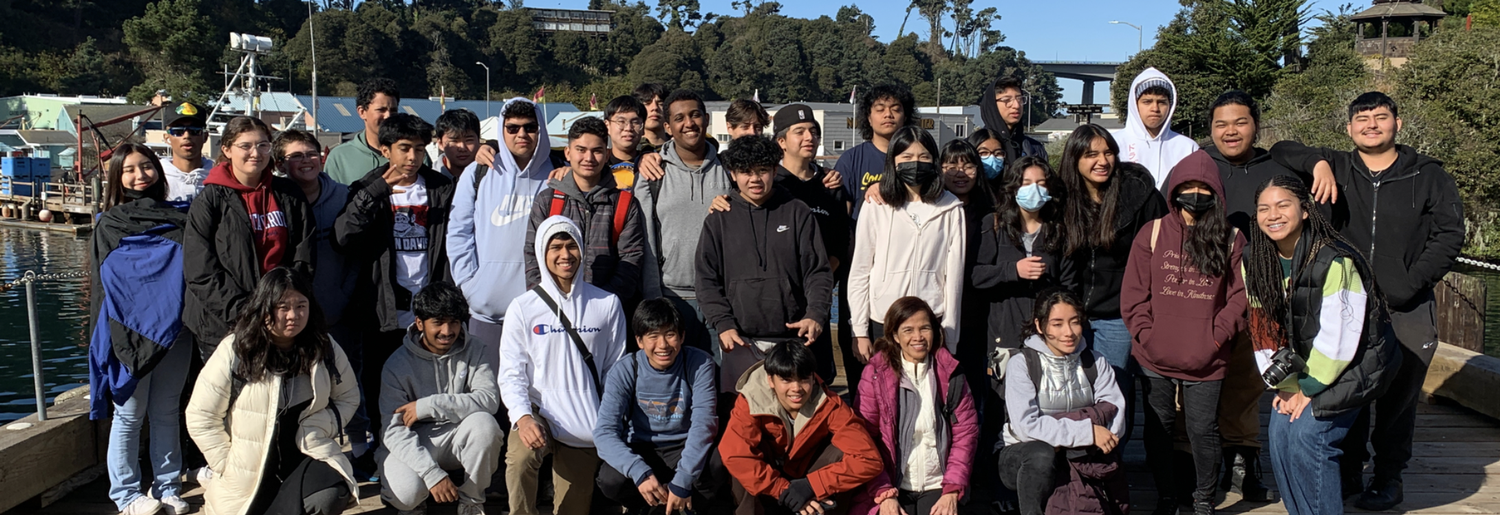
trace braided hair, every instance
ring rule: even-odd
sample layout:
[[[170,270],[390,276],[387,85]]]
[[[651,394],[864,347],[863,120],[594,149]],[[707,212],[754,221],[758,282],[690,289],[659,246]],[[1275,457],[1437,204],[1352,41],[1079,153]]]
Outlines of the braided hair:
[[[1299,242],[1298,247],[1308,249],[1295,255],[1294,276],[1286,280],[1281,269],[1280,257],[1276,244],[1264,231],[1258,228],[1246,234],[1249,244],[1242,261],[1244,267],[1246,290],[1250,303],[1249,327],[1253,345],[1256,350],[1275,350],[1287,345],[1287,335],[1282,325],[1290,309],[1287,291],[1287,284],[1295,284],[1298,277],[1322,249],[1337,242],[1345,244],[1350,249],[1356,248],[1336,230],[1323,212],[1318,209],[1307,185],[1299,178],[1287,175],[1277,175],[1259,186],[1254,193],[1257,201],[1266,190],[1273,187],[1285,189],[1295,197],[1306,219],[1297,221],[1302,224],[1300,238],[1306,245]],[[1378,302],[1378,295],[1370,295],[1371,301]]]

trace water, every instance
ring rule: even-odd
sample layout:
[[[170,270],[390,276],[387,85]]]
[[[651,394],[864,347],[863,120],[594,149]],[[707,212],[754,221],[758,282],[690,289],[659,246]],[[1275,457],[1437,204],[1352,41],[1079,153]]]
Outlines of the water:
[[[1481,278],[1485,282],[1486,288],[1485,338],[1484,353],[1490,356],[1500,357],[1500,272],[1466,265],[1459,265],[1453,270],[1464,274]]]
[[[56,395],[87,384],[88,278],[76,278],[35,284],[37,302],[38,334],[41,344],[47,403],[51,404]],[[25,287],[18,287],[0,295],[0,424],[35,413],[35,408]],[[88,268],[89,239],[68,235],[0,227],[0,283],[8,283],[22,276],[26,270],[47,273],[81,271]]]

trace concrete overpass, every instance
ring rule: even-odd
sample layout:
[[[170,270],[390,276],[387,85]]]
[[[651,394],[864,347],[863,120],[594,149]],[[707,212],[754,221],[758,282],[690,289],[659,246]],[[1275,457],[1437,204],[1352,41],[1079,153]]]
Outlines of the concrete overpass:
[[[1032,61],[1046,71],[1054,74],[1057,78],[1079,80],[1083,82],[1081,104],[1094,104],[1094,86],[1096,82],[1110,82],[1115,80],[1116,69],[1124,63],[1112,62],[1066,61]]]

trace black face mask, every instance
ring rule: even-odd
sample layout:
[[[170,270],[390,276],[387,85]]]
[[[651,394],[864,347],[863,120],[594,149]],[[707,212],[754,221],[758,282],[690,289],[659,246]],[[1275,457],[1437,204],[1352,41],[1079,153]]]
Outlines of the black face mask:
[[[145,191],[138,191],[133,189],[125,188],[123,190],[123,194],[126,199],[131,201],[138,200],[145,197],[146,195]]]
[[[940,179],[940,170],[935,163],[915,161],[898,164],[895,168],[895,177],[904,184],[923,189]]]
[[[1214,195],[1206,193],[1196,193],[1181,193],[1176,196],[1174,200],[1180,207],[1189,212],[1198,215],[1208,211],[1216,206],[1217,200]]]

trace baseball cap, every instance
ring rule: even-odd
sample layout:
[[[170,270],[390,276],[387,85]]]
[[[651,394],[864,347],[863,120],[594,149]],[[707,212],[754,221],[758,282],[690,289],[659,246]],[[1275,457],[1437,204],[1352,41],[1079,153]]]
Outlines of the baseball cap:
[[[203,107],[194,103],[185,101],[168,106],[164,114],[163,126],[168,127],[192,124],[199,126],[206,126],[206,118],[208,114],[207,110]]]
[[[784,130],[796,124],[807,122],[812,122],[817,129],[821,132],[821,127],[814,116],[813,110],[808,106],[804,104],[789,104],[778,110],[774,117],[773,123],[774,123],[773,133],[779,134]]]

